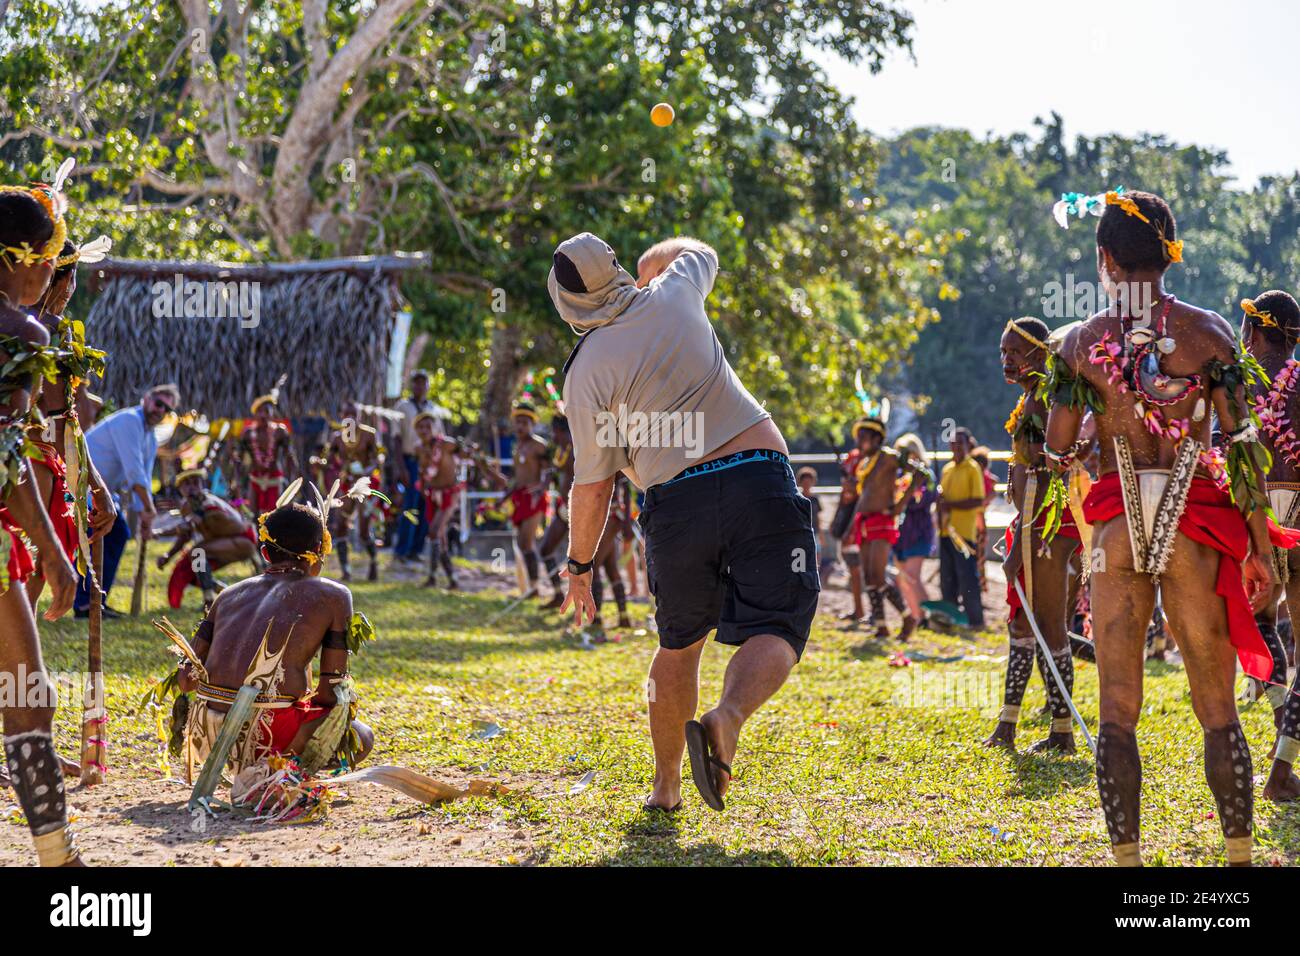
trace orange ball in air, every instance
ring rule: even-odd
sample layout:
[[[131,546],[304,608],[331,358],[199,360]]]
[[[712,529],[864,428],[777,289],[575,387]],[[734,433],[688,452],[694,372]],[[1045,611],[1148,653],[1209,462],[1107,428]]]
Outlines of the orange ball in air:
[[[675,112],[672,106],[666,103],[658,103],[652,109],[650,114],[652,123],[659,127],[667,127],[672,123],[675,117]]]

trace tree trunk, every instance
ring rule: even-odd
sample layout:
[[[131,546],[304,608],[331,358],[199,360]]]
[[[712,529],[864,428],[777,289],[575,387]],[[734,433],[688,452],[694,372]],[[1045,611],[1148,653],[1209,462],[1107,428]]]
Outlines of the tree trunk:
[[[493,329],[490,346],[490,365],[487,381],[484,387],[478,420],[471,431],[471,440],[482,443],[490,439],[493,424],[507,416],[523,375],[523,332],[515,323],[499,322]]]

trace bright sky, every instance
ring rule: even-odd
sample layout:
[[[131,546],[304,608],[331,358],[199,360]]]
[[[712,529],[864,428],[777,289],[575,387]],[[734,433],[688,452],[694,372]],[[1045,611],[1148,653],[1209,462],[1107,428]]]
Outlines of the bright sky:
[[[856,98],[856,117],[880,136],[923,125],[968,128],[978,134],[1032,131],[1033,117],[1062,113],[1070,140],[1076,135],[1163,133],[1176,141],[1227,150],[1239,185],[1249,188],[1261,174],[1295,172],[1300,166],[1300,108],[1295,100],[1300,83],[1300,2],[1289,0],[896,0],[915,17],[913,59],[905,53],[892,54],[879,75],[836,59],[822,61],[836,87]]]

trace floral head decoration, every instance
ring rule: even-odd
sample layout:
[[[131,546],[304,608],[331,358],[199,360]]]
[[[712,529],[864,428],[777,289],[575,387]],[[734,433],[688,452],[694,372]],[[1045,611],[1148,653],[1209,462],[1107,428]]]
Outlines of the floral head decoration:
[[[266,526],[266,521],[274,511],[261,514],[258,518],[258,538],[260,542],[269,543],[285,553],[314,566],[332,552],[332,540],[327,527],[328,515],[328,505],[313,484],[312,489],[317,499],[318,505],[317,516],[321,523],[322,539],[318,549],[301,553],[290,550],[277,543]],[[301,488],[304,480],[300,477],[291,482],[277,500],[275,511],[292,504]],[[331,502],[340,483],[336,480],[331,490],[330,498]]]
[[[50,238],[38,248],[25,241],[15,246],[0,246],[0,263],[10,270],[16,265],[27,266],[56,261],[60,256],[67,238],[67,229],[64,217],[67,207],[66,199],[62,193],[62,187],[76,160],[68,157],[58,169],[53,184],[34,183],[30,187],[0,186],[0,194],[23,194],[35,199],[45,210],[54,225],[54,231]]]
[[[1268,328],[1281,329],[1280,325],[1269,311],[1259,310],[1250,298],[1242,298],[1240,306],[1244,313],[1259,325]]]
[[[1151,226],[1156,232],[1167,260],[1172,263],[1183,262],[1183,240],[1166,240],[1162,226],[1153,223],[1140,209],[1137,203],[1124,193],[1124,186],[1119,186],[1114,190],[1091,195],[1076,193],[1064,193],[1053,207],[1053,217],[1062,228],[1068,228],[1070,216],[1084,217],[1089,214],[1100,217],[1107,206],[1117,206],[1126,214],[1134,217]]]

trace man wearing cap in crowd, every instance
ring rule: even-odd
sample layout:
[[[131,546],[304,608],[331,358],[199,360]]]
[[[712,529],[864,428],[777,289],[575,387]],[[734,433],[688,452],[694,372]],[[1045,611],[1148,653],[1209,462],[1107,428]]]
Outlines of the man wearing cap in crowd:
[[[782,686],[804,649],[820,591],[810,504],[798,491],[780,430],[732,371],[704,307],[719,270],[717,252],[693,238],[670,239],[653,246],[639,260],[637,282],[620,266],[610,245],[588,232],[564,241],[555,252],[547,287],[559,314],[581,338],[565,364],[564,401],[574,445],[575,475],[571,494],[567,608],[572,604],[579,625],[594,618],[591,563],[605,528],[615,476],[621,471],[646,494],[639,522],[645,537],[647,572],[654,595],[660,644],[649,673],[649,718],[655,757],[655,781],[645,808],[672,812],[679,807],[683,748],[689,749],[694,784],[709,807],[722,811],[742,724]],[[728,663],[720,702],[696,721],[699,658],[710,630],[719,642],[739,647]]]
[[[416,560],[420,558],[428,531],[428,521],[421,491],[417,486],[419,475],[419,448],[421,443],[415,431],[416,418],[425,413],[430,414],[435,434],[441,434],[443,430],[441,422],[434,413],[437,406],[428,395],[429,373],[423,369],[417,369],[410,376],[410,396],[400,399],[393,408],[403,416],[394,430],[393,443],[393,458],[401,467],[400,475],[404,479],[402,504],[403,516],[399,523],[394,553],[400,560]]]

